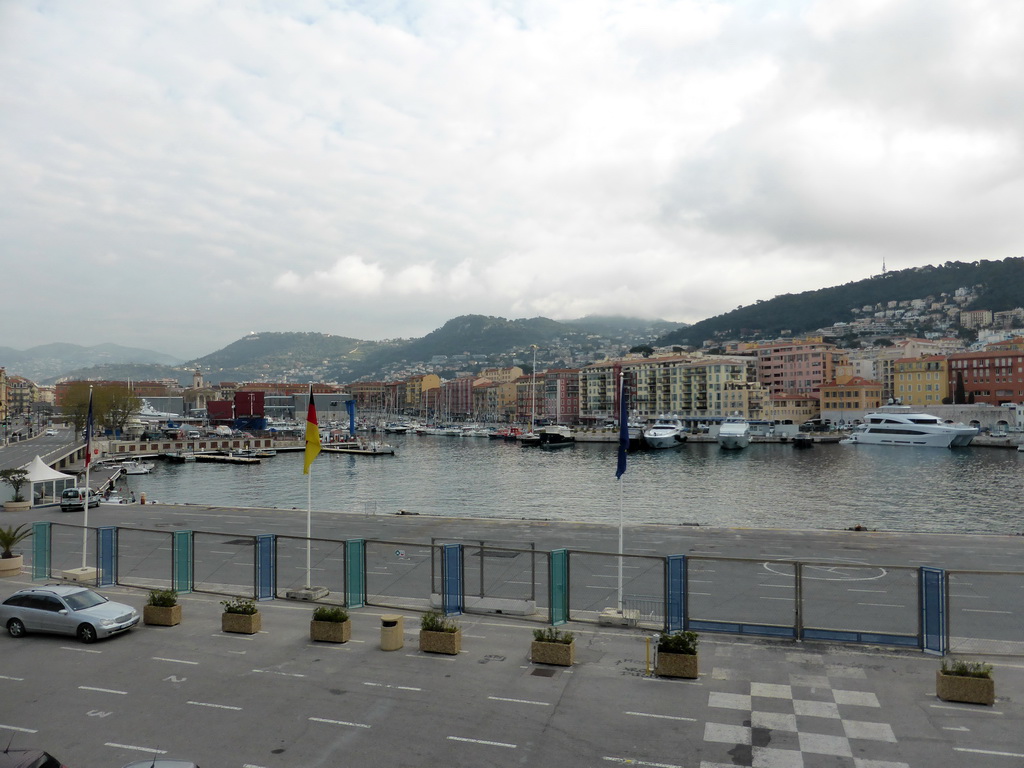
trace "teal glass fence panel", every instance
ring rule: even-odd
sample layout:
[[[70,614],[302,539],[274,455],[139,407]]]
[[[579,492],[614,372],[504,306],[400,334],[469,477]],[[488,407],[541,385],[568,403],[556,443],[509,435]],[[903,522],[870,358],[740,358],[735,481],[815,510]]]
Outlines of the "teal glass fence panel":
[[[194,565],[193,532],[189,530],[179,530],[173,532],[172,555],[172,580],[174,590],[180,593],[189,593],[193,591],[194,583]]]
[[[361,539],[346,540],[345,555],[346,606],[352,608],[364,607],[366,602],[365,549],[365,541]]]
[[[51,551],[51,522],[36,522],[32,524],[33,534],[33,550],[32,579],[47,579],[50,575]]]
[[[549,556],[549,614],[550,624],[554,626],[567,623],[569,619],[569,559],[568,550],[564,549],[550,551]]]

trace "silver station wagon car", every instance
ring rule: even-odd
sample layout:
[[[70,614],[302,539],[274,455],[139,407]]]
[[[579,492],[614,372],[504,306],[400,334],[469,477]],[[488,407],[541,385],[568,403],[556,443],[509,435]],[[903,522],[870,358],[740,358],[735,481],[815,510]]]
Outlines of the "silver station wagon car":
[[[131,606],[111,601],[91,589],[79,586],[55,585],[22,589],[0,603],[0,623],[12,637],[18,638],[29,632],[44,632],[71,635],[86,643],[126,631],[137,624],[140,619],[139,613]]]

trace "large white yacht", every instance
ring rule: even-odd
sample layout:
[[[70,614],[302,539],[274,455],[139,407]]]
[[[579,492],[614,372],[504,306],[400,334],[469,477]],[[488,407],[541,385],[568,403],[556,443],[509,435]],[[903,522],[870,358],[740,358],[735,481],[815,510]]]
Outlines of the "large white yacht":
[[[750,426],[746,421],[736,418],[729,418],[721,424],[718,432],[717,439],[720,448],[728,450],[737,450],[745,448],[750,444]]]
[[[649,426],[643,430],[643,439],[648,448],[661,449],[676,447],[685,443],[687,437],[683,423],[680,419],[665,417],[659,417]]]
[[[912,411],[910,406],[882,406],[878,411],[867,413],[865,422],[857,426],[849,436],[839,442],[846,444],[887,445],[949,448],[969,445],[979,431],[977,427],[943,422],[940,418],[926,413]]]

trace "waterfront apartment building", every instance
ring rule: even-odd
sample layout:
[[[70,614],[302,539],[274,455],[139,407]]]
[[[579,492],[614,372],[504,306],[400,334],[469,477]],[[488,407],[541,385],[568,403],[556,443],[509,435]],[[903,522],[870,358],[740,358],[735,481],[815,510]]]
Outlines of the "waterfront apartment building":
[[[579,422],[580,412],[580,369],[549,369],[539,376],[543,381],[543,417],[562,424],[575,424]]]
[[[1024,351],[998,347],[975,352],[968,352],[951,355],[948,362],[947,385],[955,403],[986,403],[996,406],[1011,403],[1024,403]]]
[[[894,383],[893,398],[905,405],[925,408],[944,403],[950,396],[947,358],[942,355],[931,355],[915,358],[905,358],[897,359],[894,364]]]
[[[765,418],[781,422],[791,422],[795,424],[801,424],[806,421],[820,416],[820,402],[818,397],[792,394],[771,395],[765,414]]]
[[[520,366],[508,366],[510,367],[492,368],[487,368],[480,371],[479,376],[498,384],[514,382],[525,374]]]
[[[846,355],[833,344],[824,342],[819,336],[797,340],[775,342],[751,345],[756,354],[758,379],[769,391],[771,395],[791,394],[818,395],[822,385],[834,379],[837,366],[846,364]]]
[[[540,411],[543,406],[544,385],[543,376],[524,375],[514,382],[516,389],[515,422],[533,425],[535,421],[541,418]]]
[[[473,402],[473,394],[474,382],[482,380],[475,376],[469,375],[441,383],[439,398],[440,418],[445,421],[452,420],[464,420],[471,417],[474,413]]]
[[[349,384],[347,388],[351,396],[355,401],[357,410],[364,413],[372,412],[377,413],[383,411],[385,403],[386,384],[380,380],[370,382],[356,382]]]
[[[844,376],[822,385],[820,393],[820,417],[841,426],[863,421],[867,412],[877,409],[883,404],[883,386],[880,382],[856,376]]]
[[[405,380],[406,385],[405,392],[405,408],[416,414],[422,414],[427,412],[427,407],[424,397],[425,392],[439,389],[441,381],[439,376],[435,374],[414,375]]]

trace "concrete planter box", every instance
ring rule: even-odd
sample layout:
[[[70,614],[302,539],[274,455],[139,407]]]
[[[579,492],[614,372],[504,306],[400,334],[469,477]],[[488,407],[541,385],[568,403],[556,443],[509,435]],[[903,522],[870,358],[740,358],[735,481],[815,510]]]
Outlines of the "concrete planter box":
[[[257,634],[261,629],[261,615],[258,611],[253,615],[245,614],[222,613],[222,631],[231,633],[250,634]]]
[[[344,643],[350,641],[351,631],[351,620],[347,620],[343,622],[335,622],[311,620],[310,625],[310,639],[316,641],[338,643]]]
[[[11,558],[0,558],[0,578],[20,576],[23,566],[23,555],[16,555]]]
[[[420,630],[419,639],[419,650],[425,652],[456,655],[461,651],[461,629],[455,632],[443,632]]]
[[[531,662],[561,666],[570,666],[574,665],[575,642],[569,643],[535,641],[531,641]]]
[[[143,608],[143,621],[145,625],[164,626],[173,626],[180,624],[182,612],[180,603],[173,606],[161,606],[145,605]]]
[[[31,501],[5,501],[3,505],[6,511],[25,511],[31,509],[32,504]]]
[[[687,654],[669,653],[658,651],[657,656],[655,674],[659,676],[689,679],[697,679],[699,675],[699,654]]]
[[[940,670],[936,670],[936,694],[941,700],[993,706],[995,697],[994,679],[943,674]]]

